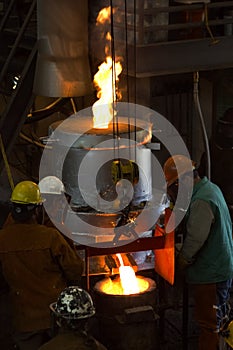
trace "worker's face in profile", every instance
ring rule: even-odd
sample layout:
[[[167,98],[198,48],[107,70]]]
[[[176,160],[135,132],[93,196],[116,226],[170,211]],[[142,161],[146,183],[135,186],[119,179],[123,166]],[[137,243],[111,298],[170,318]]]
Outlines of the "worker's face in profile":
[[[182,190],[179,194],[179,196],[189,196],[193,193],[191,193],[193,186],[193,174],[192,172],[181,175],[173,184],[171,184],[167,189],[167,193],[172,203],[175,203],[176,201],[179,189],[179,186],[182,186],[183,192]],[[182,204],[182,199],[181,202]]]
[[[170,201],[174,204],[176,202],[178,191],[179,182],[177,178],[177,180],[167,188],[167,194],[169,198]]]
[[[188,172],[190,173],[185,173],[185,174],[180,176],[179,181],[184,186],[185,186],[186,189],[192,189],[193,185],[193,172]]]

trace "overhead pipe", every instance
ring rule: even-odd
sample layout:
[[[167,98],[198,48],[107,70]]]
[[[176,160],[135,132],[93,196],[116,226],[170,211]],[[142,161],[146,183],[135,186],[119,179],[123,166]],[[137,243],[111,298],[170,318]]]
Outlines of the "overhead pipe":
[[[91,94],[93,89],[88,53],[88,0],[76,1],[78,0],[37,0],[37,24],[38,54],[37,63],[33,90],[36,95],[52,97],[72,97],[83,96]]]

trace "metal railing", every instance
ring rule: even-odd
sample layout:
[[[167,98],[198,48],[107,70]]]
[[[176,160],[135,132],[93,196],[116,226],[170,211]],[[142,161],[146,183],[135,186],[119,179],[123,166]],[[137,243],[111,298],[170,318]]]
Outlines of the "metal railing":
[[[114,23],[115,33],[116,40],[124,40],[126,29],[127,31],[129,44],[146,45],[161,42],[166,42],[184,40],[201,39],[211,35],[216,36],[228,36],[233,34],[233,1],[213,1],[207,4],[201,3],[191,4],[185,5],[170,1],[170,6],[167,0],[162,1],[160,6],[157,1],[150,0],[149,6],[147,0],[138,0],[136,10],[132,6],[125,9],[123,5],[124,0],[115,0],[117,5],[116,19]],[[125,18],[124,11],[127,10],[127,24]],[[162,6],[167,2],[168,6]]]

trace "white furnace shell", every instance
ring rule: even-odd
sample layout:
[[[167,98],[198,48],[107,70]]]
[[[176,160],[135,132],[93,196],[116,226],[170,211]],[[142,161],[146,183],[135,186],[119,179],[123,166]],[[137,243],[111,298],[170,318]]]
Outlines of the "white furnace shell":
[[[130,119],[123,117],[118,117],[119,129],[119,134],[117,139],[113,139],[112,127],[110,126],[108,130],[104,129],[93,129],[92,125],[93,123],[92,117],[82,117],[74,115],[64,122],[55,122],[50,127],[50,139],[54,133],[56,146],[58,150],[58,154],[66,154],[62,169],[62,178],[66,191],[72,198],[72,205],[78,208],[88,206],[98,211],[104,211],[111,212],[113,208],[117,210],[117,199],[114,203],[114,199],[117,195],[112,179],[111,166],[113,160],[119,158],[132,160],[137,163],[139,170],[139,182],[134,186],[133,204],[137,205],[144,201],[150,201],[152,194],[151,167],[151,151],[145,147],[145,143],[150,141],[150,123],[139,120],[137,128],[128,128],[127,124]],[[55,163],[55,167],[59,168],[59,159],[54,159]],[[100,204],[100,196],[106,200]]]

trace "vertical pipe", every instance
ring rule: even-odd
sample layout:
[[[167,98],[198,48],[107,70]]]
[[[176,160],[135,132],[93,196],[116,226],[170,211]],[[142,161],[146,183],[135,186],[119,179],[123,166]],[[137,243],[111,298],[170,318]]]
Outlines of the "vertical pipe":
[[[90,274],[89,276],[90,270],[90,260],[89,262],[90,256],[88,247],[85,247],[85,265],[86,281],[86,287],[87,291],[90,291]]]

